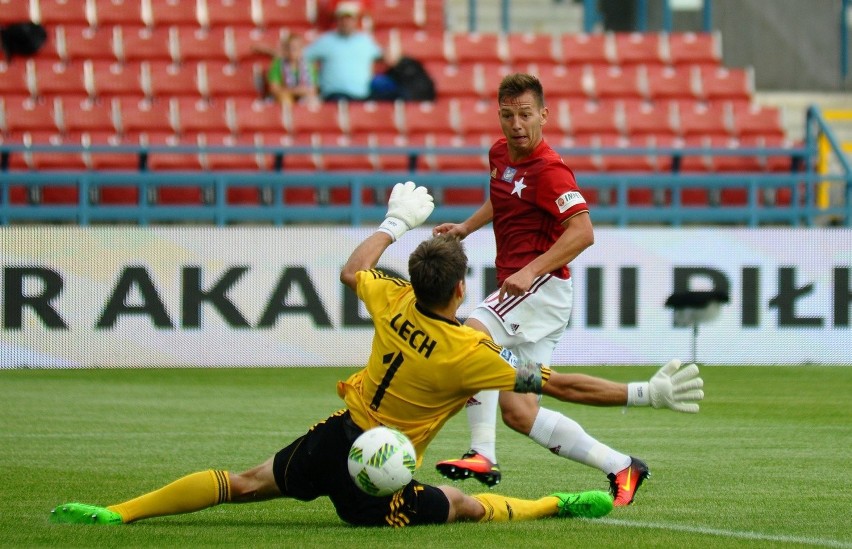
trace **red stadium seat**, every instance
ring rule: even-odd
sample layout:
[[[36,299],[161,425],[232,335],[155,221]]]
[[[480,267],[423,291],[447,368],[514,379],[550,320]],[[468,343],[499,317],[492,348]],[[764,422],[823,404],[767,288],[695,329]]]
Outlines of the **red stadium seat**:
[[[350,102],[346,109],[345,116],[347,133],[354,136],[358,134],[400,131],[403,106],[403,101],[385,102],[365,101],[367,102]]]
[[[145,95],[149,97],[168,99],[173,96],[182,96],[201,97],[201,91],[200,87],[202,76],[201,72],[203,68],[201,63],[176,64],[165,60],[161,60],[142,64],[143,81],[145,85]]]
[[[117,113],[110,101],[97,102],[87,98],[83,99],[66,98],[61,101],[62,111],[62,126],[65,132],[117,132],[116,117]]]
[[[600,100],[619,98],[642,98],[639,76],[639,69],[635,66],[612,66],[597,65],[592,67],[593,91],[594,97]]]
[[[94,25],[95,23],[89,16],[87,6],[88,2],[77,0],[38,0],[37,3],[39,14],[39,23],[46,27],[52,27],[56,25]]]
[[[123,138],[115,132],[109,131],[93,131],[85,133],[84,142],[88,147],[115,147],[116,151],[92,151],[88,152],[90,168],[94,170],[107,171],[136,171],[140,169],[140,152],[131,152],[119,149],[119,147],[129,148],[139,146],[139,139],[134,137]],[[138,186],[131,184],[123,184],[119,185],[110,185],[101,189],[100,194],[100,202],[112,204],[130,204],[138,202]]]
[[[480,97],[483,92],[481,88],[479,74],[481,69],[477,64],[460,65],[437,62],[431,62],[424,65],[434,82],[437,98]]]
[[[154,171],[198,171],[203,169],[203,163],[199,152],[173,152],[169,150],[157,150],[152,147],[190,147],[200,145],[196,139],[180,140],[176,135],[168,134],[147,134],[146,144],[153,149],[148,152],[147,165],[148,169]],[[199,185],[182,185],[178,186],[165,185],[154,188],[151,198],[154,204],[161,205],[198,205],[211,202],[209,192]]]
[[[260,97],[257,83],[261,76],[261,68],[256,65],[247,63],[237,64],[226,62],[209,61],[203,63],[204,84],[201,89],[204,96],[213,98],[230,97]]]
[[[746,103],[752,100],[754,93],[754,77],[752,69],[716,67],[704,67],[700,68],[701,96],[708,101],[730,100]]]
[[[220,27],[212,29],[192,26],[177,26],[175,54],[179,62],[202,61],[208,61],[229,62],[230,58],[227,51],[226,30]]]
[[[288,132],[292,135],[297,136],[305,134],[318,133],[330,134],[337,133],[343,133],[343,127],[342,103],[326,103],[312,104],[296,103],[290,107],[289,111],[285,115]]]
[[[499,86],[504,77],[517,71],[513,66],[501,63],[481,63],[479,66],[479,81],[480,97],[486,99],[491,99],[496,98]]]
[[[92,88],[91,92],[95,97],[106,98],[117,96],[141,96],[145,94],[145,90],[143,86],[142,63],[138,62],[121,63],[102,60],[89,60],[85,62],[86,69],[92,76]]]
[[[507,46],[508,61],[515,65],[533,63],[550,64],[557,63],[559,59],[556,54],[556,42],[553,34],[547,33],[521,32],[510,33],[506,36]]]
[[[621,133],[617,109],[609,104],[599,104],[588,101],[570,101],[564,100],[559,103],[559,112],[565,115],[565,124],[563,131],[575,136],[588,135],[611,136],[618,137]]]
[[[330,171],[372,171],[377,167],[372,153],[349,153],[323,152],[318,154],[322,169]],[[349,136],[337,133],[328,134],[316,133],[313,140],[315,146],[348,148],[355,147],[370,147],[369,136],[365,134]]]
[[[0,97],[0,107],[3,113],[4,127],[0,129],[7,133],[28,132],[56,132],[60,131],[58,116],[59,112],[58,98],[50,100],[26,98],[15,96]]]
[[[271,160],[268,154],[261,152],[254,154],[242,152],[227,152],[220,150],[224,148],[263,146],[263,139],[261,134],[240,136],[235,136],[226,132],[207,132],[200,137],[204,147],[209,148],[213,147],[219,149],[217,152],[203,152],[205,166],[207,170],[249,171],[266,170],[271,167]],[[262,191],[259,187],[229,188],[228,203],[255,204],[262,202]]]
[[[74,62],[84,60],[104,60],[117,61],[117,57],[114,45],[114,28],[81,26],[75,25],[61,25],[56,28],[57,45],[60,57],[65,61]]]
[[[668,62],[677,65],[697,65],[718,66],[722,63],[721,32],[715,31],[706,33],[684,32],[675,32],[668,35]]]
[[[668,135],[673,136],[675,132],[674,122],[676,113],[669,103],[647,103],[623,102],[624,131],[627,136],[650,135]]]
[[[286,131],[284,123],[284,112],[279,103],[241,97],[227,99],[233,123],[232,132],[240,134],[269,133],[282,133]]]
[[[763,170],[764,160],[758,156],[739,156],[713,155],[710,159],[712,170],[718,172],[754,172]],[[724,148],[734,150],[742,148],[760,148],[761,142],[757,137],[753,136],[749,138],[739,139],[731,137],[726,137],[719,136],[715,137],[711,137],[711,145],[718,148]]]
[[[33,81],[33,77],[28,70],[27,63],[19,62],[8,63],[4,61],[0,61],[0,97],[31,95],[34,90],[35,84]]]
[[[264,134],[264,142],[266,146],[276,146],[280,145],[284,147],[284,155],[282,165],[283,171],[306,171],[311,172],[320,169],[319,155],[312,150],[309,152],[291,152],[292,147],[297,147],[302,148],[315,146],[313,133],[304,133],[293,136],[279,133],[274,134]],[[302,196],[302,198],[306,198],[301,192],[297,192],[294,196]],[[310,193],[316,198],[315,192]],[[287,198],[287,193],[285,193],[285,201]]]
[[[261,61],[268,62],[268,57],[264,54],[257,52],[254,47],[275,48],[281,39],[282,33],[280,29],[269,29],[254,27],[235,26],[224,28],[226,51],[228,58],[231,62],[238,63],[249,61]]]
[[[30,21],[37,21],[38,19],[33,12],[33,7],[37,6],[36,0],[0,0],[0,25]]]
[[[596,33],[592,34],[578,33],[565,33],[559,39],[562,62],[569,65],[583,65],[588,64],[599,65],[616,63],[614,39],[611,33]]]
[[[730,113],[730,107],[725,104],[708,104],[694,103],[691,108],[681,104],[678,109],[679,131],[680,135],[685,138],[690,138],[694,136],[721,136],[726,138],[731,136]]]
[[[408,102],[404,104],[404,132],[410,138],[415,135],[441,131],[451,132],[455,124],[453,106],[451,99],[442,99],[434,102]]]
[[[130,61],[178,61],[174,55],[173,35],[177,31],[164,27],[139,27],[124,26],[117,27],[116,44],[116,49],[119,59],[125,62]]]
[[[637,32],[615,32],[614,37],[616,62],[622,66],[634,64],[653,65],[662,65],[664,61],[665,41],[668,35],[661,33],[649,32],[645,33]]]
[[[565,164],[575,172],[596,172],[602,170],[602,164],[600,154],[596,151],[592,151],[574,154],[565,154],[563,157]],[[591,134],[587,134],[578,136],[563,135],[550,139],[551,144],[554,148],[571,150],[576,149],[597,149],[600,145],[600,137]]]
[[[495,33],[459,32],[451,35],[451,40],[453,47],[453,61],[457,64],[480,62],[491,63],[504,63],[508,61],[507,45],[503,34]]]
[[[372,0],[372,4],[369,17],[373,31],[392,28],[408,28],[415,29],[424,27],[426,22],[426,10],[423,0]]]
[[[780,107],[762,106],[754,104],[733,103],[732,108],[732,121],[733,131],[737,136],[746,137],[757,135],[761,136],[784,137],[785,133],[782,120]]]
[[[602,170],[609,172],[651,172],[656,170],[656,163],[652,155],[645,152],[631,154],[601,154]],[[611,134],[607,135],[600,135],[599,143],[601,147],[622,150],[628,150],[634,148],[648,148],[652,146],[652,142],[649,136],[626,137]]]
[[[149,20],[146,20],[146,25],[151,26],[165,27],[171,25],[200,25],[197,0],[146,0],[150,2],[150,13]]]
[[[35,170],[84,170],[88,168],[81,147],[81,151],[55,151],[51,150],[31,151],[27,162],[30,169]],[[55,131],[31,131],[25,133],[24,144],[28,146],[37,145],[47,145],[51,146],[72,145],[82,146],[80,134],[76,134],[65,136]],[[73,186],[66,186],[64,191],[55,191],[56,200],[48,200],[49,203],[60,203],[64,201],[57,197],[64,196],[71,202],[76,202],[76,190],[71,199],[71,194],[67,189]]]
[[[312,1],[304,0],[260,0],[261,8],[259,26],[270,28],[286,27],[291,32],[304,32],[312,28],[315,22],[316,12]]]
[[[144,25],[146,23],[143,17],[142,8],[144,1],[136,0],[95,0],[94,5],[93,24],[102,27],[108,25]]]
[[[210,101],[200,98],[184,98],[172,98],[172,108],[176,115],[177,128],[181,134],[204,133],[212,132],[226,134],[230,133],[230,125],[225,101]]]
[[[411,160],[410,155],[406,152],[397,154],[388,152],[386,153],[376,153],[375,159],[378,169],[384,172],[394,171],[395,172],[409,172],[411,168]],[[380,132],[369,135],[370,146],[382,148],[403,148],[408,147],[410,143],[406,136],[395,132]],[[421,169],[427,169],[425,159],[421,159],[415,167]]]
[[[476,138],[483,135],[489,135],[494,140],[501,136],[500,123],[496,99],[491,100],[471,99],[457,99],[455,103],[456,113],[455,117],[456,123],[455,129],[457,133]]]
[[[37,95],[48,97],[68,95],[80,97],[84,97],[90,95],[83,64],[67,64],[55,61],[30,59],[28,63],[34,75],[35,88]]]
[[[556,99],[588,99],[593,97],[593,79],[590,67],[573,67],[569,68],[560,64],[536,64],[528,67],[528,72],[537,76],[541,82],[545,93],[545,100]]]
[[[170,133],[174,131],[172,120],[172,113],[168,101],[164,100],[139,99],[131,98],[119,98],[118,103],[118,117],[122,134],[129,134],[143,132]]]
[[[450,35],[442,31],[438,32],[433,32],[422,30],[404,29],[397,29],[397,36],[396,41],[398,45],[399,52],[403,55],[413,57],[425,64],[433,62],[441,62],[445,63],[449,62],[450,57],[448,51],[452,48],[447,44],[450,40]]]
[[[427,142],[428,146],[432,147],[452,149],[467,148],[483,148],[483,152],[478,152],[459,154],[454,154],[450,152],[431,152],[430,157],[430,164],[435,171],[475,171],[479,173],[487,173],[488,167],[487,151],[492,144],[490,136],[476,135],[468,135],[464,136],[453,133],[436,132],[429,135]]]
[[[202,20],[203,26],[218,27],[231,25],[248,26],[258,25],[261,21],[253,19],[253,10],[252,6],[253,2],[242,0],[206,0],[206,20]]]
[[[699,98],[700,76],[697,67],[683,67],[661,66],[654,65],[645,68],[645,78],[646,86],[644,96],[651,101],[664,101],[674,99],[685,99],[694,100]]]

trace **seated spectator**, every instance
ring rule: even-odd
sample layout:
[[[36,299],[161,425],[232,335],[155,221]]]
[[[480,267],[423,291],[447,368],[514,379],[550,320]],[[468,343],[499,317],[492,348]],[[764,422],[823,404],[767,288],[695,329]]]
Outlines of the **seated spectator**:
[[[308,101],[316,99],[318,94],[316,72],[314,66],[304,58],[304,40],[300,35],[290,34],[281,40],[278,50],[274,52],[273,59],[266,76],[266,82],[269,94],[282,104],[291,104],[295,102],[304,100]]]
[[[305,56],[308,61],[319,63],[319,88],[322,99],[328,101],[344,100],[359,101],[371,99],[371,86],[374,75],[374,64],[382,59],[388,66],[393,66],[396,62],[385,54],[372,37],[359,29],[359,17],[361,10],[361,3],[344,1],[338,3],[335,10],[336,24],[335,30],[325,32],[306,48]]]

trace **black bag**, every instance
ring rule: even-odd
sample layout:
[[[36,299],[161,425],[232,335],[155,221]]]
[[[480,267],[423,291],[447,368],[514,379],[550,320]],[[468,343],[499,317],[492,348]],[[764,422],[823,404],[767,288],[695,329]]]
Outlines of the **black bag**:
[[[420,61],[409,57],[402,57],[397,64],[386,71],[386,75],[393,79],[398,85],[401,91],[402,99],[409,101],[434,101],[436,94],[434,82]]]
[[[47,33],[44,27],[38,24],[30,22],[23,22],[8,25],[0,29],[0,41],[6,57],[10,59],[15,56],[30,56],[36,54],[43,46],[47,40]]]

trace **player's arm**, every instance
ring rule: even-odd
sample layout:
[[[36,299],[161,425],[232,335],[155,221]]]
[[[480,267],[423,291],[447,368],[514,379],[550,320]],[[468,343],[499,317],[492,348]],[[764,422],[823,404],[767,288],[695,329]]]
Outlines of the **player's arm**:
[[[489,197],[467,220],[461,223],[444,223],[437,226],[433,229],[433,235],[448,234],[456,236],[460,239],[464,238],[490,222],[493,218],[493,208]]]
[[[533,260],[524,267],[506,279],[500,289],[499,300],[502,301],[507,296],[516,296],[523,295],[531,286],[533,282],[538,276],[551,272],[568,264],[594,243],[594,230],[588,210],[584,210],[571,217],[563,223],[565,231],[547,251]]]
[[[703,399],[703,381],[695,364],[682,367],[681,360],[673,359],[659,369],[649,381],[624,384],[589,375],[553,372],[536,364],[518,365],[515,391],[521,392],[539,392],[563,401],[596,406],[651,406],[655,408],[668,408],[676,411],[694,413],[699,411],[698,401]],[[536,370],[544,371],[548,376],[539,375],[536,380]]]
[[[347,286],[355,290],[357,284],[355,276],[357,272],[374,268],[384,251],[407,231],[420,225],[425,221],[434,209],[433,199],[425,187],[418,186],[413,182],[409,181],[404,183],[397,183],[394,187],[389,198],[387,211],[385,219],[376,231],[355,248],[340,273],[340,281]]]

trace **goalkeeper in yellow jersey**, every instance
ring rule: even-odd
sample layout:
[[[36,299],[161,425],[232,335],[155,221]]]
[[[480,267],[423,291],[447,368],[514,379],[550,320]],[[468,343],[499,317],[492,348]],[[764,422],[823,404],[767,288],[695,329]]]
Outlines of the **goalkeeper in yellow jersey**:
[[[372,317],[376,332],[367,366],[338,385],[338,393],[347,404],[261,464],[241,473],[213,469],[192,473],[150,493],[106,507],[70,502],[54,508],[50,519],[56,523],[122,524],[153,517],[192,512],[223,503],[243,503],[288,497],[305,501],[328,496],[341,519],[353,525],[402,526],[468,521],[489,522],[554,517],[600,517],[613,509],[612,495],[604,491],[558,492],[533,501],[492,494],[467,495],[455,487],[426,485],[414,480],[392,496],[374,497],[362,492],[350,478],[346,460],[352,443],[364,430],[381,425],[399,430],[413,441],[420,461],[428,445],[448,419],[462,409],[468,398],[484,388],[546,394],[562,400],[610,406],[630,404],[681,409],[703,398],[702,381],[694,364],[682,369],[676,360],[666,365],[648,382],[641,383],[639,398],[629,397],[627,385],[585,375],[557,373],[542,365],[521,363],[507,350],[495,345],[484,333],[462,325],[455,314],[465,297],[466,256],[461,242],[454,237],[438,236],[422,242],[409,257],[410,282],[374,270],[382,253],[406,231],[423,223],[434,207],[427,189],[408,182],[394,186],[385,222],[355,249],[340,273],[341,282],[356,291]]]

